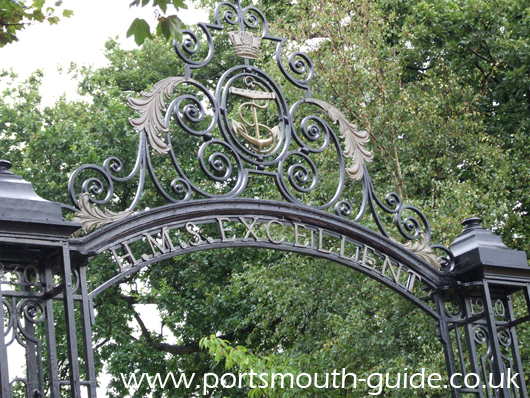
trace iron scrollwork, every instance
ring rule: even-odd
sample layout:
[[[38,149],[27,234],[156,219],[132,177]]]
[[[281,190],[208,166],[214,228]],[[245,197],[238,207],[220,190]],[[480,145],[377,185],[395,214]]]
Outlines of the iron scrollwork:
[[[42,300],[27,298],[18,301],[14,296],[9,299],[4,298],[2,304],[5,310],[4,326],[3,329],[5,344],[8,347],[16,343],[26,351],[26,361],[31,362],[36,374],[17,377],[12,380],[12,383],[17,382],[21,383],[28,389],[30,385],[30,378],[35,378],[37,384],[33,387],[37,387],[36,392],[44,391],[44,381],[42,344],[41,340],[35,332],[35,326],[45,321],[46,314]]]
[[[251,174],[272,177],[281,196],[289,202],[334,211],[338,215],[359,223],[369,209],[380,232],[387,237],[391,238],[379,216],[379,211],[394,215],[396,229],[407,242],[403,246],[436,268],[451,272],[454,262],[451,252],[441,245],[430,245],[431,233],[427,218],[418,208],[403,205],[397,193],[389,193],[383,202],[376,193],[366,166],[375,156],[367,147],[370,134],[348,120],[341,111],[324,101],[312,98],[310,84],[315,72],[310,58],[302,52],[294,52],[287,58],[287,66],[282,56],[286,39],[270,35],[267,20],[261,11],[252,6],[243,8],[239,0],[234,2],[223,1],[216,7],[213,23],[198,23],[209,49],[204,59],[196,60],[202,45],[196,33],[184,29],[182,42],[174,44],[175,51],[185,65],[184,76],[170,77],[156,83],[151,91],[138,98],[128,98],[128,104],[141,115],[130,121],[134,129],[139,132],[139,147],[136,162],[128,176],[118,177],[123,168],[120,159],[111,156],[101,165],[83,165],[70,176],[69,195],[78,210],[73,221],[83,222],[85,233],[129,216],[135,211],[143,191],[147,173],[162,196],[169,204],[204,198],[239,197],[247,186]],[[192,71],[208,64],[215,54],[214,32],[229,29],[228,36],[241,63],[227,70],[219,80],[214,94],[192,76]],[[172,120],[183,133],[203,141],[197,143],[197,160],[205,180],[211,181],[216,188],[213,192],[194,182],[178,159],[179,153],[172,142],[177,142],[169,131]],[[271,76],[251,62],[259,58],[260,44],[265,41],[276,43],[275,59],[279,70],[290,84],[303,91],[304,97],[289,109],[283,92]],[[329,198],[319,204],[307,199],[323,185],[315,157],[328,149],[333,152],[338,164],[336,188]],[[137,178],[136,192],[127,207],[116,213],[105,208],[115,197],[114,184],[128,181]],[[167,189],[154,170],[150,149],[158,156],[168,156],[175,175]],[[347,179],[362,182],[362,200],[359,211],[355,214],[350,200],[343,195]],[[80,192],[75,179],[88,170],[93,174],[81,184]],[[308,107],[317,107],[320,113],[298,117]],[[325,115],[339,129],[337,133],[321,115]],[[434,250],[441,250],[446,253],[439,259]],[[186,87],[199,91],[196,95],[188,93]],[[175,90],[177,95],[166,108],[166,101],[174,97]]]

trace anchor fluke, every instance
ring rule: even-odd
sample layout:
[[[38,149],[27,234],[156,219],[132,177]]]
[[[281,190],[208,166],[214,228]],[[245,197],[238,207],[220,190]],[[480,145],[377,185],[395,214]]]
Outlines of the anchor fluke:
[[[266,91],[266,87],[256,81],[250,77],[246,77],[245,82],[249,89],[242,89],[234,87],[230,87],[229,92],[242,97],[250,99],[250,101],[244,103],[239,106],[238,111],[240,121],[232,119],[231,122],[233,131],[245,139],[249,144],[251,148],[259,153],[267,153],[272,151],[281,136],[281,131],[279,125],[271,128],[258,122],[257,109],[266,109],[269,105],[269,101],[277,99],[275,93]],[[241,111],[246,107],[252,108],[252,122],[247,121]],[[260,129],[269,133],[269,137],[261,138],[260,133]],[[249,135],[247,127],[254,128],[254,136]],[[261,105],[255,102],[258,100],[265,101],[265,104]],[[251,89],[257,86],[264,91],[254,90]]]

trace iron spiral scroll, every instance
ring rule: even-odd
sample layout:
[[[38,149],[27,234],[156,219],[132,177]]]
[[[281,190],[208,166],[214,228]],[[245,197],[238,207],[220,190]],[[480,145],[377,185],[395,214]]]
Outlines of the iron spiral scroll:
[[[83,222],[83,231],[88,234],[92,230],[127,217],[136,211],[148,177],[167,203],[177,203],[204,198],[233,198],[241,196],[254,176],[268,177],[284,201],[329,211],[358,223],[370,212],[378,231],[387,238],[391,238],[381,219],[380,213],[391,215],[399,235],[407,241],[404,246],[438,269],[451,272],[455,262],[450,251],[442,245],[430,245],[431,231],[428,220],[418,208],[404,204],[396,193],[388,193],[383,201],[377,196],[366,165],[375,155],[364,146],[369,142],[369,134],[350,122],[341,111],[324,101],[312,98],[310,84],[315,72],[310,58],[302,52],[293,52],[284,63],[285,38],[269,35],[268,21],[260,10],[252,6],[243,8],[239,1],[222,1],[215,10],[213,23],[198,23],[199,27],[206,39],[207,51],[201,51],[204,44],[193,30],[183,30],[183,42],[174,44],[174,49],[185,66],[185,75],[163,79],[140,98],[127,97],[129,105],[141,114],[130,122],[139,135],[138,150],[135,163],[128,175],[121,176],[124,168],[121,159],[110,157],[100,166],[91,164],[80,166],[69,178],[69,194],[77,210],[73,221]],[[192,71],[206,66],[215,55],[214,35],[215,31],[227,31],[240,64],[230,68],[220,78],[213,93],[202,83],[192,77]],[[280,87],[271,76],[254,64],[260,44],[266,40],[276,44],[274,58],[281,75],[302,94],[303,98],[290,107]],[[196,140],[197,168],[193,170],[194,175],[199,171],[216,189],[207,189],[201,181],[195,181],[179,160],[179,138],[171,135],[170,126],[175,126],[185,136]],[[321,203],[316,203],[310,196],[323,185],[316,160],[325,150],[331,152],[337,167],[337,179],[332,195]],[[104,207],[116,201],[115,184],[130,182],[135,179],[136,190],[125,210],[114,212]],[[172,180],[169,184],[161,182],[153,164],[157,156],[166,157],[171,165]],[[347,180],[359,181],[362,199],[356,212],[345,190]],[[267,116],[268,124],[258,119],[263,113]],[[319,110],[313,114],[306,114],[309,107]],[[440,250],[445,253],[439,258],[433,250]],[[199,54],[205,54],[204,59],[197,59]],[[91,175],[83,180],[84,173]]]

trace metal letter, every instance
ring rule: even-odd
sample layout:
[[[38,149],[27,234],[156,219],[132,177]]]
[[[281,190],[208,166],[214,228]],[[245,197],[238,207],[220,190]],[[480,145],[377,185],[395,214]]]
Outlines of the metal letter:
[[[267,237],[271,243],[277,244],[281,244],[285,239],[284,235],[279,241],[274,241],[270,233],[270,226],[274,223],[275,223],[283,227],[283,225],[280,221],[274,220],[270,220],[266,225],[266,227],[265,228]]]
[[[222,224],[223,221],[229,222],[231,221],[227,218],[217,218],[221,235],[221,241],[224,242],[230,242],[235,241],[236,237],[235,233],[234,236],[231,238],[226,238],[225,233],[226,232],[232,232],[232,229],[230,228],[224,229],[223,225]]]
[[[294,240],[294,246],[299,247],[307,247],[307,242],[304,244],[303,245],[299,243],[299,233],[298,229],[299,227],[305,229],[306,229],[305,225],[304,224],[294,223],[293,222],[295,235]],[[307,239],[306,234],[302,235],[303,238]]]
[[[407,286],[406,287],[409,292],[412,292],[413,290],[414,284],[416,277],[421,281],[421,276],[415,272],[409,269],[407,272],[410,274],[409,278],[407,282]],[[401,266],[400,264],[400,268],[401,270]]]
[[[121,244],[123,249],[126,254],[123,256],[118,256],[116,252],[116,248],[114,247],[113,247],[109,249],[112,253],[115,260],[118,264],[121,270],[125,269],[125,267],[123,263],[123,260],[128,258],[132,261],[127,265],[131,265],[135,266],[137,265],[137,261],[134,256],[126,242],[125,242]]]
[[[390,269],[393,278],[395,283],[399,285],[400,273],[401,273],[402,265],[398,263],[398,267],[397,274],[394,270],[394,267],[391,262],[388,256],[385,255],[385,258],[381,272],[384,276],[388,264],[388,269]]]
[[[368,250],[371,250],[375,255],[375,250],[372,248],[366,245],[364,245],[363,256],[362,260],[361,265],[367,268],[375,269],[376,263],[375,259],[370,257],[368,257]],[[373,263],[373,266],[369,266],[372,265]]]
[[[166,243],[168,244],[170,251],[174,251],[175,249],[173,244],[169,236],[168,231],[168,227],[162,227],[162,244],[160,245],[150,234],[146,233],[143,234],[147,239],[153,253],[153,256],[156,257],[157,253],[155,249],[156,247],[164,255],[167,251]]]
[[[334,248],[328,249],[330,250],[324,250],[322,247],[323,242],[322,241],[323,233],[323,229],[319,228],[318,227],[319,233],[319,240],[318,251],[321,252],[328,253],[332,253],[333,249]]]
[[[189,222],[187,223],[186,224],[186,231],[190,233],[191,235],[195,236],[196,240],[195,242],[189,241],[190,245],[194,246],[198,246],[199,245],[203,242],[201,237],[199,233],[193,230],[198,227],[194,224],[190,222]]]
[[[254,217],[253,220],[252,224],[248,225],[244,218],[245,217],[239,217],[240,221],[244,224],[247,229],[247,232],[244,238],[243,237],[243,241],[247,241],[250,234],[252,233],[252,236],[253,234],[255,240],[258,241],[260,240],[253,230],[253,228],[256,223],[258,219],[258,217]]]
[[[346,236],[342,235],[341,236],[341,242],[340,253],[339,257],[345,259],[351,260],[353,257],[354,256],[349,257],[344,255],[345,249]]]

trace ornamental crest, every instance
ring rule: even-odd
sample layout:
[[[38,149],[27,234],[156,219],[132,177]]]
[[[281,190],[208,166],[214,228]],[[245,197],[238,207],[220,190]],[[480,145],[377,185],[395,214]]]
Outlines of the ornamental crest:
[[[76,219],[84,223],[84,233],[128,217],[142,209],[141,198],[148,177],[166,203],[175,204],[208,198],[220,199],[242,197],[283,201],[332,213],[358,224],[370,214],[375,225],[382,235],[416,243],[405,247],[432,258],[428,261],[437,268],[438,260],[430,248],[430,225],[420,209],[402,204],[398,194],[388,193],[383,202],[376,193],[369,175],[367,165],[375,157],[369,146],[370,134],[351,121],[352,115],[347,116],[333,105],[321,99],[313,98],[311,83],[316,72],[309,55],[299,51],[290,53],[286,47],[287,39],[269,34],[269,24],[263,13],[252,5],[244,6],[238,0],[221,2],[215,11],[212,23],[199,23],[197,31],[183,30],[183,42],[173,44],[176,53],[184,65],[184,75],[162,79],[139,98],[127,98],[130,106],[139,116],[130,121],[139,138],[139,146],[136,162],[127,169],[119,158],[110,157],[101,165],[83,165],[71,175],[68,191],[77,210]],[[209,65],[216,58],[216,65],[226,67],[214,81],[205,81],[200,69]],[[126,200],[117,198],[120,183],[137,187],[134,194],[128,192]],[[216,46],[230,49],[230,43],[237,57],[221,58]],[[393,220],[393,232],[387,231],[388,214]]]
[[[259,50],[261,43],[261,37],[255,35],[250,32],[244,31],[237,31],[235,32],[229,32],[229,37],[232,44],[237,55],[243,58],[254,59],[259,59]]]

